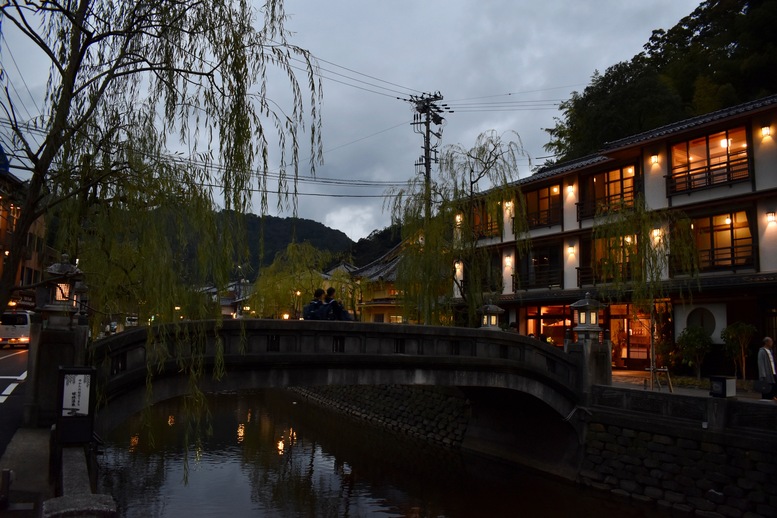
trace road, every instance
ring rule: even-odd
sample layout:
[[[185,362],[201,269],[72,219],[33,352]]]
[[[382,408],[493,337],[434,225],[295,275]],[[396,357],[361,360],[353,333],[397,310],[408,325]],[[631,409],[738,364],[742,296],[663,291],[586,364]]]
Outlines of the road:
[[[13,349],[5,348],[0,350],[0,457],[4,453],[8,444],[16,431],[22,424],[28,361],[28,349]]]

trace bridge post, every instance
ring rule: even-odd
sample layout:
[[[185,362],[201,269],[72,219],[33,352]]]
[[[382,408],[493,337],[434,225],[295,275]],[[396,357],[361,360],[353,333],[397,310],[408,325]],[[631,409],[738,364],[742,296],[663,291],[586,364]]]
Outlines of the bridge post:
[[[24,425],[30,427],[46,427],[55,423],[61,402],[57,401],[59,372],[59,366],[84,366],[88,338],[88,322],[82,311],[86,287],[81,280],[83,275],[77,267],[69,263],[67,255],[63,255],[62,261],[47,268],[47,283],[36,292],[36,314],[31,326],[31,341],[29,346],[27,390],[25,396]]]
[[[586,398],[590,394],[592,385],[612,385],[611,346],[609,332],[605,330],[603,342],[598,339],[602,330],[598,324],[598,313],[603,304],[590,297],[590,293],[586,293],[586,298],[571,304],[578,325],[573,329],[577,334],[577,341],[573,343],[570,330],[565,340],[565,350],[570,356],[577,357],[581,370],[581,391]]]

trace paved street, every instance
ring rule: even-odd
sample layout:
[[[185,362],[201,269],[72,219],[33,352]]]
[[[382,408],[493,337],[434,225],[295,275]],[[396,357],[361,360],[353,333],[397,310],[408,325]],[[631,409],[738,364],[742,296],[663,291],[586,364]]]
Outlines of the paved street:
[[[27,372],[28,349],[13,349],[5,348],[0,350],[0,455],[1,457],[15,431],[21,425],[24,405],[25,383]]]

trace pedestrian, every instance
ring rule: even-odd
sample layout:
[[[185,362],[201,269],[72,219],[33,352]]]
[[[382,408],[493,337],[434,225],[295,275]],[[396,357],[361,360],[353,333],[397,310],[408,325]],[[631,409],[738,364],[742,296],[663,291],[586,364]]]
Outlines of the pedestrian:
[[[326,295],[324,299],[324,304],[331,304],[333,318],[337,320],[353,320],[350,314],[344,307],[341,302],[335,299],[335,295],[336,291],[334,287],[329,287],[326,292]]]
[[[320,319],[319,314],[320,310],[324,303],[323,299],[325,294],[324,290],[320,288],[315,290],[313,298],[303,309],[303,319],[307,320],[311,320]]]
[[[775,369],[775,362],[773,352],[773,342],[772,338],[767,336],[762,340],[762,346],[759,350],[757,359],[758,367],[758,376],[760,381],[768,383],[771,388],[767,391],[762,393],[762,399],[771,399],[777,402],[777,372]]]

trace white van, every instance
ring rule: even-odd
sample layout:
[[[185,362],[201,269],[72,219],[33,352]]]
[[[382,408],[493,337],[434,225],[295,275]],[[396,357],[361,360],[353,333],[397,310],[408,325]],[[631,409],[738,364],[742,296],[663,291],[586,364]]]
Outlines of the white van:
[[[28,311],[3,312],[0,318],[0,347],[7,345],[14,347],[18,346],[23,347],[29,347],[30,337],[30,325],[32,312]]]

